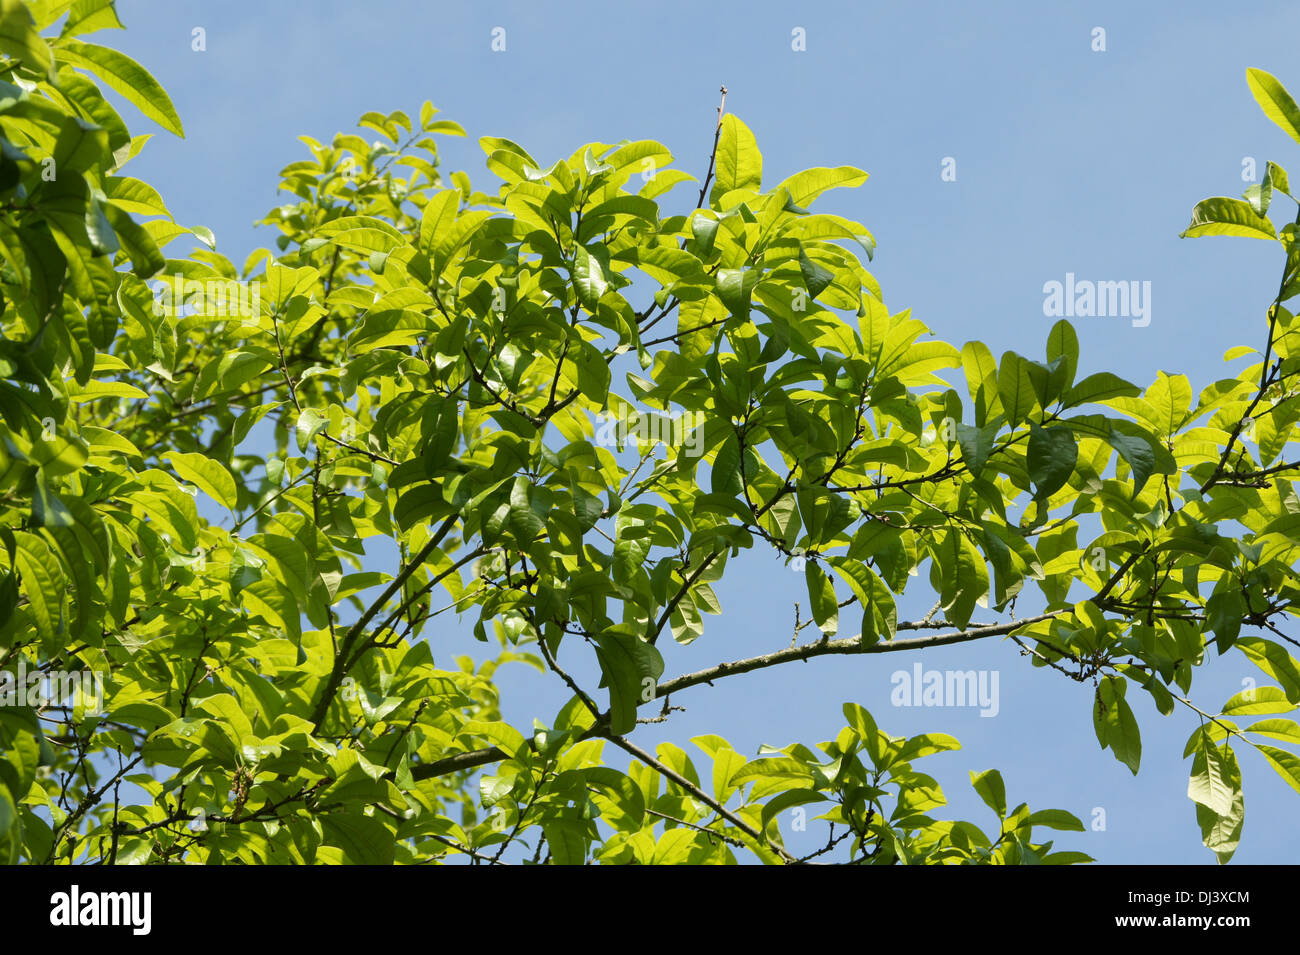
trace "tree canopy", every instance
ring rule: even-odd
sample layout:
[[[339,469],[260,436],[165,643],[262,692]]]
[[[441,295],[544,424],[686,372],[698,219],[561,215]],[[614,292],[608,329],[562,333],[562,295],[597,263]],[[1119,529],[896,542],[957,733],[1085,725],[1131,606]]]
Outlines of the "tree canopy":
[[[1145,390],[1085,360],[1070,322],[1056,321],[1037,357],[939,341],[908,310],[890,311],[868,266],[876,244],[866,226],[833,213],[832,189],[861,187],[868,173],[851,166],[816,167],[771,183],[752,132],[721,106],[707,170],[691,176],[658,141],[591,142],[552,162],[503,137],[480,138],[488,175],[442,174],[436,138],[466,134],[426,102],[417,115],[375,112],[281,171],[287,202],[266,214],[277,246],[231,263],[206,229],[177,224],[156,189],[122,171],[144,146],[102,92],[107,87],[168,133],[184,134],[176,108],[144,66],[79,36],[120,25],[112,0],[0,0],[0,660],[0,860],[35,862],[414,863],[1069,863],[1091,861],[1056,835],[1085,828],[1069,811],[1017,804],[994,768],[970,778],[993,818],[941,819],[945,796],[922,760],[960,745],[944,732],[895,738],[853,700],[823,740],[740,754],[719,734],[643,749],[634,731],[689,691],[814,656],[908,652],[981,638],[1013,639],[1043,678],[1091,684],[1096,739],[1136,775],[1143,748],[1129,693],[1149,693],[1161,713],[1194,710],[1188,793],[1207,848],[1227,862],[1241,838],[1245,801],[1236,750],[1251,746],[1300,791],[1300,670],[1283,629],[1296,612],[1300,506],[1286,454],[1300,416],[1300,324],[1285,305],[1300,292],[1300,212],[1279,230],[1268,214],[1294,197],[1278,164],[1242,197],[1200,201],[1184,236],[1242,235],[1280,243],[1283,275],[1253,338],[1225,356],[1238,370],[1202,389],[1163,371]],[[749,548],[804,566],[809,613],[804,642],[720,664],[710,639],[727,626],[714,583]],[[533,665],[564,686],[569,703],[523,727],[502,720],[494,673],[508,662]],[[1192,700],[1196,669],[1227,653],[1245,655],[1266,683],[1217,705]],[[1300,109],[1272,75],[1251,69],[1248,85],[1268,116],[1300,144]],[[33,700],[19,673],[99,675],[66,701]],[[833,823],[825,849],[798,858],[782,838],[796,812]],[[435,642],[440,627],[463,615],[484,645],[480,657],[448,659]],[[707,662],[690,674],[666,674],[661,642],[697,643]],[[934,612],[900,621],[895,600],[909,584],[933,590]],[[570,661],[595,659],[601,684],[581,686]],[[163,250],[194,239],[200,247],[179,259]]]

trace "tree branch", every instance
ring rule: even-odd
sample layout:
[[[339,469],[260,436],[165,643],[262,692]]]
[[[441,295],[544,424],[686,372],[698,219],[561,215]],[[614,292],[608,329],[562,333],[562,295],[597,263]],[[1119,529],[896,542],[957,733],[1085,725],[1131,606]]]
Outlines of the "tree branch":
[[[858,638],[831,641],[825,639],[765,655],[717,665],[711,668],[675,678],[656,687],[656,697],[663,697],[683,689],[723,677],[819,656],[834,654],[842,655],[873,654],[918,649],[970,641],[1009,633],[1020,627],[1053,618],[1068,611],[1060,610],[1018,620],[955,632],[883,642],[864,647]],[[417,781],[451,774],[511,758],[509,754],[497,747],[488,748],[460,753],[411,767],[412,778]],[[607,733],[603,724],[598,722],[584,733],[580,739],[600,737],[618,741]],[[925,623],[903,623],[898,629],[922,629]]]
[[[665,764],[621,736],[610,734],[604,737],[612,742],[688,792],[693,797],[704,803],[729,822],[758,842],[766,844],[788,864],[798,861],[778,845],[771,843],[758,831],[725,808],[722,804]]]
[[[1033,617],[961,631],[881,642],[864,646],[858,636],[837,640],[823,639],[758,656],[719,664],[711,668],[680,676],[656,686],[656,697],[663,696],[726,676],[762,669],[790,662],[828,655],[875,654],[920,649],[971,641],[988,637],[1007,634],[1023,626],[1053,618],[1067,611],[1050,612]]]
[[[725,85],[720,88],[721,100],[717,110],[717,121],[713,145],[710,155],[708,169],[697,202],[697,209],[702,208],[707,191],[713,176],[720,137],[721,128],[725,107],[727,89]]]
[[[341,643],[331,674],[311,715],[312,726],[318,731],[331,701],[350,665],[351,651],[367,625],[391,597],[400,590],[407,580],[441,542],[459,517],[459,513],[454,513],[446,519],[433,536],[394,579],[377,600],[372,603],[347,633]]]

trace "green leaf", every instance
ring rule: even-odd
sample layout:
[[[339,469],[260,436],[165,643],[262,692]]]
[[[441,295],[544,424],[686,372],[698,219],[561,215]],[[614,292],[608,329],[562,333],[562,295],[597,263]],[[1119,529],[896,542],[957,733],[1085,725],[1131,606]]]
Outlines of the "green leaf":
[[[1244,822],[1244,795],[1239,788],[1234,791],[1232,806],[1227,814],[1220,816],[1199,803],[1195,804],[1197,820],[1202,832],[1203,844],[1215,853],[1220,864],[1225,864],[1231,859],[1239,844]]]
[[[774,818],[786,810],[798,806],[828,801],[829,797],[825,794],[813,789],[790,789],[775,796],[763,806],[761,814],[761,826],[765,830]]]
[[[86,215],[86,232],[94,255],[113,255],[120,247],[116,237],[100,203],[92,197],[88,203]]]
[[[881,743],[887,743],[870,713],[858,704],[849,702],[842,705],[842,710],[848,725],[862,741],[865,749],[875,766],[880,769],[884,756],[884,747]]]
[[[136,701],[113,709],[107,716],[111,720],[151,731],[175,721],[176,716],[173,712],[158,704],[145,701]]]
[[[645,811],[645,801],[641,790],[630,777],[616,770],[606,767],[591,767],[582,771],[588,786],[599,790],[599,794],[593,794],[593,798],[605,821],[617,830],[631,832],[640,829],[644,823]]]
[[[609,287],[599,262],[580,244],[576,249],[573,276],[579,299],[584,308],[594,314],[597,310],[597,303]]]
[[[320,225],[316,230],[318,236],[328,238],[330,242],[346,248],[370,254],[377,271],[381,271],[385,255],[406,244],[406,237],[398,230],[383,220],[370,216],[345,216]]]
[[[813,767],[798,759],[772,755],[765,755],[750,761],[733,773],[730,780],[731,784],[738,786],[755,779],[773,779],[792,782],[803,788],[814,782],[816,778]]]
[[[458,735],[475,737],[487,740],[515,758],[521,758],[527,751],[527,740],[518,730],[504,722],[492,720],[473,720],[462,726]]]
[[[720,269],[715,276],[715,286],[717,294],[734,316],[741,317],[748,316],[751,304],[751,292],[757,284],[760,276],[758,270],[734,269]]]
[[[28,532],[14,531],[14,565],[21,577],[22,589],[28,598],[28,605],[44,648],[48,651],[55,647],[62,634],[63,624],[62,596],[64,591],[64,577],[56,557],[42,539]]]
[[[1098,402],[1117,397],[1135,397],[1141,394],[1140,388],[1108,372],[1101,372],[1088,376],[1068,391],[1063,401],[1063,407],[1068,408],[1090,402]]]
[[[1004,415],[998,384],[998,369],[996,361],[988,347],[981,342],[973,341],[965,344],[962,349],[961,357],[969,392],[975,407],[977,427],[985,427],[991,420]]]
[[[1122,678],[1107,676],[1099,684],[1093,706],[1094,726],[1098,740],[1103,749],[1110,748],[1118,760],[1129,768],[1135,776],[1138,772],[1141,755],[1140,731],[1136,719],[1124,697],[1127,685]]]
[[[1271,73],[1250,67],[1247,71],[1248,85],[1253,95],[1267,116],[1271,120],[1294,140],[1300,144],[1300,108],[1280,82]]]
[[[948,621],[959,629],[967,625],[979,599],[987,595],[989,586],[987,565],[983,557],[961,530],[954,528],[945,528],[939,535],[932,549],[933,562],[931,570],[931,582],[938,593]]]
[[[301,452],[305,454],[311,448],[313,439],[326,427],[327,421],[323,414],[315,409],[307,408],[302,411],[298,417],[295,430],[298,446]]]
[[[37,31],[32,17],[25,5],[19,0],[0,0],[0,51],[18,59],[29,69],[39,73],[49,73],[52,66],[51,50]]]
[[[1027,463],[1031,479],[1035,487],[1035,498],[1045,500],[1065,486],[1074,471],[1078,458],[1078,447],[1073,434],[1069,428],[1063,427],[1042,428],[1035,425],[1031,429],[1027,452]]]
[[[166,262],[156,243],[144,229],[123,210],[110,203],[102,206],[102,211],[112,228],[123,249],[132,261],[134,274],[145,279],[152,277],[165,267]]]
[[[1061,358],[1065,369],[1064,376],[1064,387],[1068,391],[1073,382],[1078,363],[1079,351],[1078,338],[1071,324],[1066,319],[1060,319],[1053,326],[1049,333],[1046,350],[1046,356],[1049,363]]]
[[[182,124],[168,95],[148,71],[129,57],[115,50],[71,39],[60,42],[58,59],[71,66],[88,70],[98,76],[113,89],[133,104],[146,116],[177,136],[184,136]]]
[[[1006,804],[1005,785],[999,770],[991,769],[981,773],[969,772],[972,785],[986,805],[995,812],[1000,819],[1006,819]]]
[[[701,258],[707,259],[713,250],[719,225],[719,220],[710,217],[698,211],[692,217],[690,223],[693,238],[695,243],[694,250]]]
[[[1270,182],[1271,189],[1290,195],[1289,179],[1286,171],[1276,164],[1272,162],[1267,162],[1266,167],[1266,179]]]
[[[419,232],[419,249],[427,256],[433,255],[438,243],[449,231],[456,220],[460,193],[454,189],[444,189],[434,194],[425,205],[422,214]]]
[[[72,37],[90,33],[105,29],[123,29],[123,25],[118,18],[114,6],[114,0],[75,0],[62,29],[60,35],[64,37]]]
[[[1258,637],[1240,637],[1235,644],[1257,667],[1278,681],[1291,704],[1300,704],[1300,666],[1287,650],[1277,643]]]
[[[856,536],[852,551],[855,557],[830,556],[825,559],[850,586],[863,609],[861,640],[866,645],[875,643],[882,637],[892,639],[896,629],[896,608],[893,597],[885,583],[864,563],[857,557],[870,557],[876,541],[868,542],[864,536]],[[897,532],[887,530],[885,534],[892,542],[897,540]]]
[[[715,206],[719,199],[727,193],[737,189],[761,190],[762,160],[755,138],[746,125],[733,115],[727,113],[722,120],[717,150],[715,182],[710,193],[710,204]]]
[[[590,148],[585,151],[583,158],[584,168],[586,169],[588,176],[594,179],[605,173],[612,172],[615,168],[607,163],[603,163],[596,160]]]
[[[613,577],[616,583],[630,585],[642,568],[651,546],[649,541],[643,538],[620,538],[615,545],[613,556]]]
[[[663,672],[664,664],[662,657],[654,646],[634,635],[609,629],[595,638],[597,654],[610,695],[610,730],[618,735],[629,732],[636,727],[637,704],[654,699],[653,687]]]
[[[587,829],[585,825],[574,820],[562,819],[553,819],[542,823],[543,832],[553,860],[556,865],[583,865],[586,860],[587,848]]]
[[[1269,219],[1258,216],[1247,201],[1224,197],[1215,197],[1203,200],[1194,207],[1191,221],[1186,229],[1181,233],[1181,237],[1193,237],[1223,235],[1276,240],[1277,234]]]
[[[1266,217],[1268,208],[1271,202],[1272,184],[1267,172],[1262,182],[1253,184],[1245,190],[1243,196],[1257,215]]]
[[[443,231],[441,222],[434,246],[432,273],[434,277],[440,276],[453,257],[493,215],[490,211],[480,210],[472,210],[460,215]]]
[[[711,468],[710,481],[711,492],[715,494],[738,495],[742,492],[740,468],[741,463],[738,438],[734,431],[727,435],[719,449]]]
[[[1155,468],[1155,452],[1148,442],[1138,437],[1124,434],[1112,430],[1107,436],[1106,440],[1129,466],[1133,474],[1134,484],[1133,498],[1139,494]]]
[[[332,812],[319,816],[326,843],[341,848],[345,863],[353,865],[391,865],[394,860],[395,843],[392,832],[376,818],[359,813],[345,812]]]
[[[1288,700],[1284,691],[1276,687],[1262,686],[1241,691],[1229,699],[1222,707],[1222,714],[1227,716],[1252,715],[1289,712],[1294,708],[1294,704]]]
[[[34,484],[32,511],[34,525],[42,527],[71,527],[75,522],[72,515],[62,500],[50,490],[42,477],[38,476]]]
[[[53,152],[56,169],[63,172],[85,172],[103,160],[109,151],[107,134],[103,128],[95,124],[73,117],[62,125]]]
[[[1300,726],[1294,720],[1278,719],[1267,719],[1256,722],[1249,727],[1249,732],[1274,738],[1293,745],[1300,744]]]
[[[28,453],[28,458],[40,467],[45,475],[49,477],[61,476],[80,470],[88,459],[88,448],[80,438],[62,436],[56,433],[47,438],[42,435],[41,439],[34,443]]]
[[[998,390],[1008,423],[1014,427],[1026,419],[1037,403],[1036,396],[1024,360],[1014,352],[1008,351],[1002,357],[998,371]]]
[[[824,635],[833,636],[838,630],[838,605],[833,584],[830,578],[812,561],[805,563],[805,573],[811,607],[817,625]]]
[[[1256,748],[1263,754],[1285,782],[1298,792],[1300,792],[1300,758],[1293,753],[1270,746],[1257,743]]]
[[[958,443],[962,453],[962,458],[972,476],[978,476],[983,469],[992,450],[997,429],[996,427],[975,427],[963,424],[956,424],[956,430]]]
[[[925,733],[906,740],[896,756],[896,763],[910,762],[939,752],[961,750],[961,744],[955,737],[941,733]]]
[[[807,255],[801,243],[799,249],[799,258],[800,268],[804,284],[813,300],[834,281],[834,274],[810,259]]]
[[[841,166],[833,168],[818,167],[805,170],[791,176],[779,183],[773,192],[779,193],[783,188],[787,191],[793,204],[800,207],[806,207],[819,196],[830,189],[843,187],[854,188],[864,183],[869,175],[864,171],[852,166]]]
[[[1223,751],[1218,746],[1209,732],[1201,730],[1194,753],[1193,767],[1188,785],[1188,797],[1218,815],[1228,814],[1232,807],[1234,788],[1231,781],[1231,772]]]
[[[1054,809],[1048,809],[1032,812],[1028,818],[1030,825],[1044,827],[1064,831],[1085,831],[1085,827],[1082,821],[1072,814],[1064,810]]]
[[[231,510],[236,508],[238,500],[238,491],[234,477],[222,464],[200,453],[170,452],[165,456],[181,479],[194,484],[210,497]]]

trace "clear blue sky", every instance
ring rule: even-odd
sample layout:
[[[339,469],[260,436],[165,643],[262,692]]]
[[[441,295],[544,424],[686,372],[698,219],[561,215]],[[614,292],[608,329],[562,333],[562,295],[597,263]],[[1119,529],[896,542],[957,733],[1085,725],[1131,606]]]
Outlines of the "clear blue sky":
[[[1300,93],[1293,38],[1300,34],[1300,7],[1264,2],[1228,11],[1219,3],[651,3],[295,3],[119,0],[127,32],[94,36],[140,59],[170,91],[188,132],[183,142],[160,132],[130,171],[158,187],[180,222],[212,227],[221,250],[236,262],[274,236],[251,225],[276,204],[279,169],[306,156],[299,134],[327,140],[367,110],[417,109],[428,98],[471,133],[467,140],[444,140],[443,172],[465,168],[477,185],[490,185],[476,137],[507,135],[547,164],[585,142],[651,137],[669,145],[683,169],[703,175],[720,83],[729,87],[727,104],[758,136],[768,182],[813,165],[853,164],[871,173],[864,188],[825,196],[818,207],[865,222],[879,242],[874,270],[891,310],[908,307],[941,338],[1040,357],[1051,320],[1043,316],[1043,284],[1072,272],[1080,279],[1151,281],[1152,321],[1141,329],[1120,318],[1080,318],[1081,374],[1109,369],[1145,387],[1160,369],[1188,374],[1195,389],[1230,373],[1221,356],[1230,346],[1262,342],[1262,317],[1279,277],[1279,247],[1241,239],[1179,240],[1195,201],[1210,195],[1240,195],[1242,158],[1273,159],[1300,176],[1300,149],[1266,120],[1246,89],[1246,67],[1266,68]],[[969,789],[966,771],[1000,767],[1012,802],[1069,809],[1090,823],[1096,806],[1106,810],[1106,831],[1064,835],[1057,843],[1114,863],[1214,861],[1201,846],[1180,752],[1196,720],[1185,708],[1161,718],[1141,693],[1132,693],[1143,729],[1143,772],[1137,779],[1095,743],[1088,688],[1028,666],[1010,642],[986,641],[925,653],[926,668],[998,669],[1002,703],[997,718],[981,719],[974,710],[890,707],[890,674],[918,659],[904,654],[826,659],[732,679],[682,694],[669,725],[637,730],[642,745],[718,732],[740,749],[830,739],[842,725],[841,702],[857,700],[894,734],[944,730],[960,738],[965,748],[917,764],[943,783],[952,815],[993,827],[992,817]],[[734,563],[719,591],[725,609],[694,645],[666,652],[668,675],[788,645],[795,600],[807,601],[801,576],[759,553]],[[1300,800],[1255,753],[1242,753],[1248,814],[1237,862],[1293,862],[1300,846],[1295,819]],[[523,666],[500,671],[506,716],[526,726],[534,715],[549,721],[565,696]],[[1261,673],[1236,652],[1199,672],[1191,696],[1209,710]],[[462,624],[430,638],[440,663],[475,645]],[[924,575],[900,604],[900,619],[925,613]],[[811,823],[798,848],[824,840],[823,823]],[[943,157],[956,159],[957,181],[940,181]],[[207,51],[191,51],[191,29],[206,29]],[[505,27],[507,51],[491,51],[491,30]],[[1106,29],[1106,52],[1091,50],[1094,27]],[[790,49],[795,27],[806,32],[806,51]],[[134,132],[150,127],[126,108]]]

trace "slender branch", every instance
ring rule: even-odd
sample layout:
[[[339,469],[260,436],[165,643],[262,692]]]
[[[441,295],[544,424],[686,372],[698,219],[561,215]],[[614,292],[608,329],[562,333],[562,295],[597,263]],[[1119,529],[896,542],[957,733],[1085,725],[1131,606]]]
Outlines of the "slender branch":
[[[411,594],[372,634],[372,642],[376,640],[386,631],[393,628],[397,620],[422,597],[449,576],[466,564],[484,555],[488,550],[480,547],[466,555]]]
[[[987,625],[965,631],[883,642],[865,648],[857,638],[834,641],[824,639],[762,656],[721,664],[709,669],[681,676],[656,686],[656,697],[665,697],[674,692],[722,677],[828,654],[868,654],[910,650],[963,642],[1008,633],[1020,627],[1055,617],[1068,611],[1060,610],[1005,623]],[[411,767],[412,777],[417,781],[464,771],[511,758],[510,754],[497,747],[488,748],[460,753]],[[598,722],[579,738],[613,738],[606,733],[603,722]],[[929,625],[923,622],[899,624],[899,629],[922,629]]]
[[[654,645],[670,617],[685,596],[718,556],[718,552],[711,552],[708,556],[702,559],[700,565],[693,571],[689,577],[684,577],[682,585],[661,614],[649,636],[647,642]]]
[[[423,833],[422,837],[431,838],[461,853],[465,854],[478,861],[492,865],[505,865],[493,858],[482,854],[447,837],[434,833]]]
[[[489,747],[484,749],[459,753],[430,762],[411,766],[412,777],[416,782],[472,769],[511,758],[510,754],[497,747]]]
[[[87,788],[87,792],[78,805],[55,831],[45,860],[47,864],[53,860],[63,839],[69,831],[75,831],[74,827],[89,810],[98,804],[106,792],[117,784],[132,769],[143,760],[143,756],[137,756],[123,767],[99,789]]]
[[[682,329],[670,335],[642,342],[644,347],[671,341],[675,342],[689,334],[725,323],[731,319],[729,315],[715,320],[686,329]]]
[[[656,817],[694,830],[705,834],[710,837],[711,841],[715,839],[722,841],[737,848],[749,848],[743,842],[711,829],[650,808],[646,808],[645,812]],[[591,791],[599,795],[600,791],[590,787]]]
[[[467,347],[462,349],[467,361],[472,378],[482,387],[503,407],[523,417],[535,426],[540,426],[545,423],[545,418],[531,414],[528,410],[500,394],[489,384],[483,374],[477,367]]]
[[[245,517],[234,524],[230,531],[233,536],[247,523],[268,507],[284,494],[296,487],[305,477],[313,480],[320,468],[319,463],[290,481],[287,485],[279,488],[264,501],[252,510]]]
[[[760,832],[728,810],[719,802],[671,768],[623,737],[615,734],[607,734],[606,738],[685,790],[693,797],[709,806],[718,814],[759,843],[767,843],[771,849],[787,863],[795,863],[796,859],[778,845],[768,842]]]
[[[545,637],[538,637],[538,645],[548,667],[559,676],[580,699],[592,715],[597,721],[601,721],[601,714],[598,707],[591,698],[564,669],[559,666],[546,642]]]
[[[1277,465],[1266,469],[1250,471],[1237,471],[1227,472],[1218,483],[1232,484],[1238,482],[1256,482],[1268,476],[1285,471],[1300,468],[1300,462],[1290,462]]]
[[[1288,282],[1288,267],[1290,259],[1289,255],[1283,269],[1283,273],[1277,294],[1269,310],[1268,337],[1261,367],[1260,382],[1256,394],[1235,426],[1230,433],[1219,460],[1212,474],[1202,485],[1199,490],[1202,495],[1219,482],[1234,445],[1240,436],[1246,421],[1250,419],[1266,392],[1270,383],[1270,370],[1278,313]],[[1295,222],[1300,226],[1300,205],[1298,205]]]
[[[707,669],[683,675],[657,685],[656,696],[666,696],[692,686],[710,682],[719,678],[826,655],[845,655],[874,654],[912,650],[972,641],[988,637],[1008,634],[1026,625],[1050,619],[1067,611],[1058,610],[1027,618],[961,631],[881,642],[865,645],[856,637],[834,640],[824,639],[749,658],[719,664]]]
[[[379,597],[366,610],[343,638],[331,674],[311,715],[311,723],[318,730],[330,704],[351,663],[352,650],[365,628],[390,598],[401,589],[407,580],[441,542],[459,517],[459,513],[453,513],[443,523],[421,550],[413,557]]]
[[[702,185],[696,208],[703,208],[704,200],[713,177],[722,123],[725,107],[725,102],[727,91],[725,85],[720,88],[721,100],[717,110],[717,121],[712,149],[710,153],[709,162],[706,176]]]

